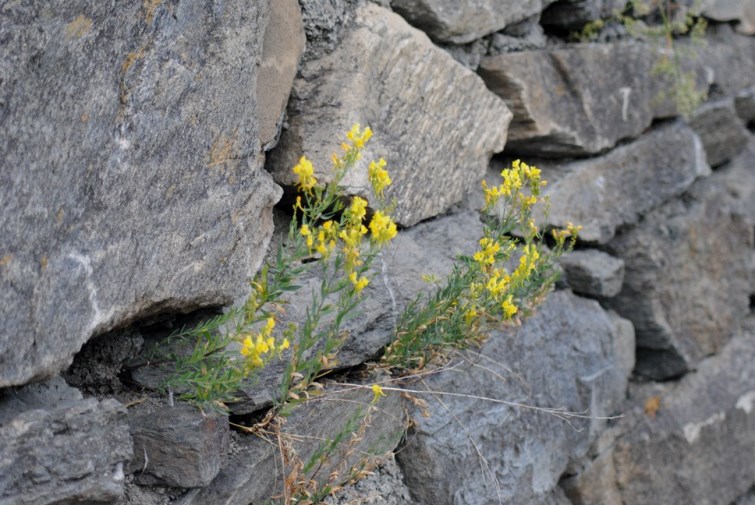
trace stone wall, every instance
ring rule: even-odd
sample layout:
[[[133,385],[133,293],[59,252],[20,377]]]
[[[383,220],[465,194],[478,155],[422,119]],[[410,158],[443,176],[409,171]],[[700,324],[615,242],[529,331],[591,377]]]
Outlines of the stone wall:
[[[388,454],[375,474],[330,500],[334,503],[519,504],[752,503],[755,475],[755,9],[751,0],[705,0],[699,8],[709,23],[704,42],[682,64],[709,99],[686,118],[664,94],[674,82],[652,71],[664,48],[630,36],[614,22],[592,43],[572,43],[566,34],[627,4],[618,0],[271,0],[102,2],[32,0],[0,6],[0,314],[0,505],[98,503],[139,504],[260,504],[281,493],[281,451],[237,426],[265,415],[280,367],[245,388],[230,417],[198,411],[152,391],[156,378],[132,364],[144,358],[145,349],[176,328],[242,302],[277,230],[286,230],[286,217],[275,205],[293,183],[289,169],[304,152],[322,169],[344,132],[357,121],[376,132],[364,157],[385,157],[390,167],[400,233],[394,248],[379,258],[381,274],[368,288],[364,313],[351,322],[340,362],[353,368],[374,359],[391,339],[396,315],[412,296],[427,289],[421,274],[447,274],[457,254],[473,252],[480,232],[478,183],[516,157],[542,168],[551,202],[545,224],[558,227],[570,221],[584,226],[577,250],[562,259],[563,278],[535,314],[520,326],[497,329],[481,347],[453,353],[447,370],[407,385],[408,395],[389,394],[356,445],[327,471],[346,471],[359,450]],[[313,401],[294,411],[281,432],[299,438],[303,457],[371,398],[371,392],[342,385],[360,378],[353,372],[324,384],[330,402]],[[349,193],[369,197],[366,176],[355,173],[346,182]]]

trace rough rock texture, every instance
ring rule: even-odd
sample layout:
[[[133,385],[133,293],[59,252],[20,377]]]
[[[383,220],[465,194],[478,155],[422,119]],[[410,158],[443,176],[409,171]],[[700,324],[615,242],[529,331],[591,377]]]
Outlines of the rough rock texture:
[[[581,497],[573,503],[586,505],[613,504],[595,495],[602,488],[619,494],[623,505],[637,505],[651,503],[695,503],[717,505],[727,505],[746,492],[755,483],[755,455],[752,450],[755,445],[755,371],[751,364],[755,361],[755,339],[751,334],[733,339],[719,355],[703,361],[696,372],[685,377],[680,383],[653,387],[653,397],[638,393],[635,400],[638,404],[620,423],[621,434],[612,445],[607,445],[602,456],[593,463],[591,472],[595,472],[595,465],[612,468],[610,477],[603,480],[586,477],[570,493]],[[657,398],[658,408],[651,411],[643,407],[648,398]]]
[[[573,251],[563,256],[559,261],[565,275],[565,281],[571,289],[578,293],[593,297],[612,297],[620,292],[624,276],[624,262],[605,253],[594,249]]]
[[[690,119],[690,125],[700,138],[704,147],[708,164],[714,167],[722,164],[737,155],[748,142],[748,133],[735,108],[734,100],[730,98],[705,104],[696,110]]]
[[[123,493],[124,466],[132,456],[132,446],[125,418],[126,412],[122,405],[114,400],[81,399],[80,394],[57,380],[42,386],[34,385],[15,391],[6,390],[0,398],[0,410],[3,414],[0,437],[0,503],[4,505],[65,505],[70,504],[112,502]]]
[[[409,491],[403,480],[403,475],[393,456],[388,456],[375,471],[352,486],[348,486],[334,496],[328,498],[324,502],[329,505],[413,505]]]
[[[514,114],[506,147],[508,152],[552,157],[581,155],[598,153],[614,146],[619,140],[636,137],[648,127],[654,118],[676,115],[669,103],[659,101],[661,91],[669,85],[659,77],[649,77],[657,57],[653,47],[637,42],[622,42],[609,44],[579,44],[565,48],[542,51],[526,51],[487,57],[481,61],[479,72],[490,89],[503,98]],[[700,68],[697,83],[703,90],[708,86]]]
[[[47,376],[66,367],[77,350],[91,336],[150,314],[229,304],[247,292],[246,280],[258,267],[271,232],[271,207],[279,198],[279,190],[261,167],[263,142],[267,142],[281,114],[263,106],[270,125],[258,122],[259,103],[283,105],[289,88],[270,58],[292,65],[301,46],[297,23],[275,23],[278,45],[265,47],[264,38],[268,20],[268,1],[234,0],[207,10],[198,3],[24,2],[4,6],[0,29],[6,38],[0,52],[2,111],[0,115],[0,152],[6,168],[0,172],[3,195],[0,211],[0,305],[4,323],[0,335],[0,388]],[[266,72],[273,71],[280,81],[272,86]],[[296,16],[295,1],[285,15]]]
[[[584,454],[606,421],[571,418],[568,423],[552,414],[531,409],[525,406],[557,407],[576,412],[588,410],[594,417],[614,414],[624,397],[633,357],[632,337],[593,301],[580,298],[566,291],[551,293],[536,315],[519,328],[493,334],[480,350],[461,353],[451,359],[453,363],[462,362],[450,370],[431,376],[416,384],[413,389],[458,394],[462,396],[424,394],[416,396],[426,401],[428,417],[423,417],[420,408],[411,413],[416,424],[397,456],[413,498],[423,504],[463,504],[559,502],[556,497],[549,497],[570,459]],[[465,395],[494,398],[520,404],[510,405],[487,401]]]
[[[503,29],[508,25],[516,23],[537,14],[555,0],[473,0],[461,2],[456,0],[391,0],[391,6],[411,23],[424,31],[434,39],[441,42],[466,43]]]
[[[713,81],[712,93],[728,96],[733,96],[742,91],[752,87],[755,80],[755,58],[751,55],[755,54],[755,37],[737,35],[728,24],[710,26],[706,32],[706,46],[693,49],[706,71],[712,71]]]
[[[652,130],[632,143],[621,146],[600,157],[562,164],[544,161],[536,164],[543,170],[543,176],[548,182],[546,193],[551,200],[546,222],[549,226],[564,226],[569,222],[583,226],[579,239],[590,242],[605,243],[614,236],[618,228],[637,222],[642,215],[683,192],[699,177],[710,174],[710,168],[706,163],[701,141],[690,128],[679,122]]]
[[[268,166],[279,183],[291,185],[296,181],[291,169],[303,153],[312,158],[319,177],[327,177],[331,166],[331,156],[352,124],[357,122],[373,127],[374,136],[364,154],[365,160],[384,157],[394,183],[385,194],[397,200],[396,220],[407,226],[441,213],[460,200],[477,176],[483,172],[492,154],[503,149],[511,115],[502,101],[487,90],[478,76],[460,65],[397,15],[374,4],[367,4],[358,9],[352,29],[333,53],[304,65],[295,83],[294,98],[289,107],[289,129],[283,133],[279,147],[272,153]],[[348,190],[371,198],[366,170],[362,168],[343,181]]]
[[[633,322],[637,332],[638,356],[637,373],[655,379],[669,378],[690,370],[702,358],[718,351],[736,330],[741,320],[749,311],[749,296],[752,290],[751,269],[754,223],[747,215],[755,185],[755,173],[752,169],[755,151],[751,149],[733,162],[742,166],[722,169],[706,180],[698,181],[684,199],[672,201],[650,213],[637,227],[617,237],[609,245],[612,253],[625,261],[626,274],[621,294],[604,302]],[[739,175],[735,184],[740,188],[737,193],[729,188],[728,176],[736,168]]]
[[[560,0],[548,7],[542,14],[541,23],[545,25],[555,26],[571,30],[579,29],[587,23],[598,19],[610,17],[613,13],[622,11],[627,4],[627,0]]]
[[[333,439],[350,420],[356,419],[357,427],[363,418],[357,415],[359,411],[368,414],[366,429],[358,441],[351,444],[349,435],[339,444],[324,467],[317,475],[318,479],[326,478],[333,470],[339,471],[342,478],[347,474],[345,470],[356,465],[366,457],[369,461],[368,468],[381,461],[398,443],[404,428],[404,412],[398,392],[389,392],[372,406],[370,402],[373,394],[369,387],[363,388],[334,387],[326,390],[324,395],[300,406],[294,410],[282,429],[282,441],[291,443],[302,462],[306,464],[319,445]],[[281,454],[274,435],[270,442],[254,436],[235,437],[233,444],[235,448],[228,463],[213,482],[207,487],[190,494],[181,501],[181,505],[247,505],[251,503],[263,503],[282,492],[283,480]]]
[[[482,224],[477,211],[467,211],[421,223],[400,233],[390,247],[382,252],[375,262],[375,276],[363,294],[363,301],[357,316],[346,322],[344,328],[350,335],[338,354],[338,366],[354,366],[377,356],[393,338],[396,321],[406,303],[420,293],[429,291],[433,285],[422,280],[422,275],[433,275],[441,279],[451,271],[455,258],[460,254],[472,255],[482,234]],[[234,414],[241,415],[252,413],[270,405],[278,393],[280,377],[286,366],[285,360],[269,362],[258,378],[246,384],[238,394],[240,401],[230,406]],[[303,323],[313,289],[319,289],[319,277],[314,273],[298,282],[304,288],[290,296],[285,312],[278,324],[283,327],[288,322]],[[141,386],[155,388],[164,380],[164,373],[152,367],[143,367],[132,371],[132,379]]]
[[[735,99],[735,108],[738,115],[744,123],[751,127],[755,122],[755,86],[750,88],[739,93]]]
[[[751,35],[755,34],[755,4],[750,0],[704,0],[700,9],[703,15],[711,19],[718,21],[737,21],[737,30],[745,34]]]
[[[134,455],[127,468],[127,473],[136,473],[136,481],[140,484],[155,484],[186,488],[203,487],[209,484],[217,475],[226,459],[229,443],[229,426],[227,416],[209,413],[204,414],[192,405],[180,403],[173,406],[162,405],[156,411],[152,405],[146,410],[139,409],[140,404],[129,411],[129,428],[133,438]]]

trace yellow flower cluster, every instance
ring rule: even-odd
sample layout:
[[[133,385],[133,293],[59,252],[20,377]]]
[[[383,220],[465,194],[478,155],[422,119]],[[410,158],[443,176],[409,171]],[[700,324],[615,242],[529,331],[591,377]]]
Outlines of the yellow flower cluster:
[[[396,224],[392,221],[390,217],[378,210],[374,214],[369,226],[371,233],[371,237],[372,241],[379,245],[384,245],[394,238],[397,234],[397,229]]]
[[[501,305],[501,308],[503,312],[505,319],[510,319],[518,312],[518,308],[513,302],[513,295],[509,294],[504,300]]]
[[[360,125],[361,124],[357,123],[353,125],[351,130],[347,133],[347,137],[350,142],[355,149],[359,150],[363,149],[363,148],[366,143],[372,136],[372,131],[370,127],[367,127],[362,131]]]
[[[512,275],[512,280],[518,285],[522,284],[537,267],[537,263],[540,258],[540,255],[535,244],[531,243],[531,244],[523,246],[522,251],[522,255],[520,258],[519,265]]]
[[[289,339],[284,339],[281,343],[276,344],[275,339],[272,335],[275,325],[275,318],[269,317],[266,322],[266,324],[258,334],[254,335],[247,335],[242,342],[241,354],[246,357],[248,369],[258,368],[264,366],[266,354],[274,353],[279,353],[290,347]]]
[[[559,247],[563,247],[566,239],[571,237],[572,243],[576,242],[579,231],[581,231],[583,227],[581,226],[576,226],[570,222],[567,222],[566,228],[561,230],[555,229],[551,231],[551,233],[556,242]]]
[[[477,262],[484,268],[487,266],[492,265],[495,261],[495,256],[500,250],[500,246],[498,242],[484,236],[480,241],[481,250],[474,254],[473,259]]]
[[[370,162],[368,169],[368,177],[374,192],[378,197],[382,198],[384,191],[392,182],[387,170],[385,169],[386,161],[382,158],[377,162],[374,161]]]
[[[537,203],[541,187],[545,186],[545,181],[541,181],[541,172],[538,168],[530,166],[519,160],[515,160],[509,168],[502,170],[501,175],[503,180],[501,184],[493,187],[489,187],[486,181],[481,182],[485,199],[484,211],[490,211],[502,197],[514,197],[522,210],[526,211]],[[529,189],[529,195],[522,192],[525,187]]]
[[[302,156],[296,166],[294,166],[293,171],[298,177],[298,186],[300,190],[309,193],[318,182],[314,175],[314,169],[312,163],[304,156]]]

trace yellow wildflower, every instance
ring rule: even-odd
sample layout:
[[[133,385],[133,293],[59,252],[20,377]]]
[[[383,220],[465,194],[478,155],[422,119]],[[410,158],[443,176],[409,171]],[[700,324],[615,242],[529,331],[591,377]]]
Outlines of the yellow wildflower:
[[[491,265],[495,262],[495,254],[500,251],[500,246],[497,241],[495,241],[487,237],[483,237],[479,242],[481,250],[474,254],[473,259],[482,266]]]
[[[465,321],[467,325],[471,325],[474,320],[478,317],[478,314],[474,306],[472,306],[466,310],[464,314]]]
[[[314,241],[310,227],[306,224],[303,224],[300,229],[300,233],[306,240],[306,244],[309,250],[311,251],[313,247],[313,243]]]
[[[372,403],[374,403],[378,401],[379,397],[384,396],[385,396],[385,392],[384,394],[383,389],[380,385],[376,384],[373,384],[371,388],[373,393],[373,396]]]
[[[313,187],[317,184],[317,180],[314,176],[314,169],[312,163],[304,155],[300,159],[298,164],[293,168],[293,172],[297,175],[299,180],[298,185],[301,191],[310,192]]]
[[[510,319],[518,312],[518,308],[516,306],[513,302],[513,297],[510,293],[502,303],[501,306],[505,319]]]
[[[363,219],[366,215],[367,201],[361,197],[355,196],[352,200],[350,206],[346,209],[345,214],[346,219],[349,223],[354,224],[361,224]]]
[[[369,163],[368,172],[368,176],[374,192],[377,196],[382,197],[384,191],[392,182],[387,170],[385,170],[386,161],[382,158],[377,162],[373,161]]]
[[[356,272],[352,271],[349,276],[349,279],[352,283],[354,287],[355,293],[358,294],[369,284],[369,280],[365,277],[357,278]]]
[[[347,133],[347,137],[351,142],[354,147],[358,150],[361,150],[364,146],[366,142],[370,139],[372,135],[372,131],[370,127],[367,127],[363,130],[361,130],[359,122],[353,125],[351,130]]]
[[[396,225],[389,216],[385,215],[380,211],[376,211],[369,225],[372,236],[372,240],[379,245],[385,244],[395,237],[397,233],[397,229]]]
[[[485,199],[485,210],[492,210],[495,205],[499,199],[502,195],[500,188],[496,186],[489,188],[487,184],[487,181],[483,180],[481,184],[482,186]]]
[[[504,270],[495,269],[493,273],[486,284],[486,288],[492,297],[496,300],[506,290],[510,281],[510,277],[506,274]]]

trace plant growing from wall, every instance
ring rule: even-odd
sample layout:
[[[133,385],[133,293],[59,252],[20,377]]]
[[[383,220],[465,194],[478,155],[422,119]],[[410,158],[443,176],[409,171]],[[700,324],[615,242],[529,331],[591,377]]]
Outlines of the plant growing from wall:
[[[653,75],[668,78],[671,83],[668,90],[662,91],[655,99],[660,102],[671,100],[679,113],[686,117],[692,114],[707,97],[706,90],[698,90],[695,72],[684,69],[683,60],[696,58],[695,48],[704,43],[704,35],[707,24],[703,18],[695,13],[700,9],[685,6],[675,0],[629,0],[624,11],[617,11],[612,15],[611,20],[625,27],[630,36],[647,40],[658,50],[659,56],[651,71]],[[583,41],[596,40],[607,21],[600,19],[586,24],[580,32],[572,36]],[[677,36],[689,36],[691,46],[681,46],[674,41]]]
[[[367,174],[373,190],[372,211],[362,197],[347,198],[340,185],[346,174],[360,163],[364,147],[373,134],[370,129],[354,125],[342,146],[342,155],[333,155],[329,183],[319,182],[312,164],[304,155],[294,167],[298,192],[286,238],[251,283],[252,291],[245,305],[198,326],[175,333],[172,340],[183,343],[183,352],[173,352],[162,358],[175,368],[163,387],[202,407],[224,412],[243,382],[251,380],[277,356],[286,361],[275,406],[256,426],[238,428],[257,434],[274,434],[280,441],[282,421],[297,405],[320,393],[317,378],[337,363],[339,349],[344,340],[343,323],[359,309],[363,291],[372,279],[372,265],[377,255],[398,234],[383,193],[392,182],[383,159],[368,163]],[[551,248],[546,248],[544,235],[534,222],[533,208],[544,203],[540,191],[545,184],[538,169],[518,160],[501,172],[501,183],[490,187],[484,180],[483,236],[479,241],[479,248],[471,257],[461,256],[446,280],[434,280],[434,290],[411,301],[400,317],[394,342],[386,349],[381,365],[396,371],[421,369],[431,356],[484,340],[487,328],[502,321],[512,323],[530,314],[556,281],[555,260],[576,243],[578,226],[550,232]],[[358,442],[372,408],[360,409],[332,439],[325,440],[306,463],[288,446],[282,450],[290,470],[285,482],[283,500],[287,503],[316,503],[335,489],[364,472],[364,464],[336,473],[344,478],[330,478],[321,484],[310,473],[324,465],[342,447]],[[298,284],[304,275],[316,269],[319,286],[312,290],[303,321],[281,324],[281,315],[286,313],[286,293],[304,289]],[[384,393],[379,384],[372,384],[373,406]]]

